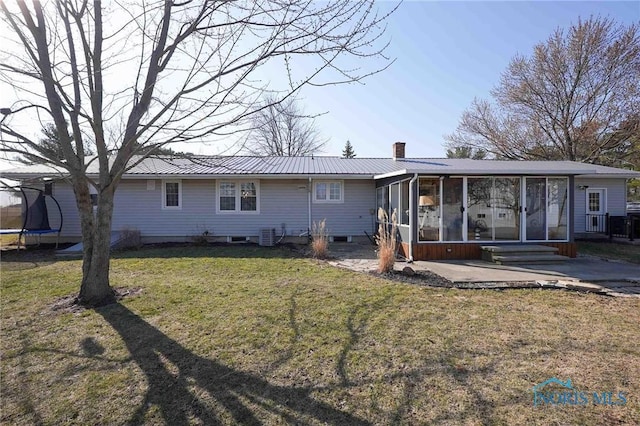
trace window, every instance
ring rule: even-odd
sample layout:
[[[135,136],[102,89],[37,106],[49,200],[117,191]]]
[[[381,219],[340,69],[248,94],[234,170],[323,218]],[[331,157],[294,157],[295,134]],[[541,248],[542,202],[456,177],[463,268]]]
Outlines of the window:
[[[377,210],[375,213],[377,219],[379,216],[379,210],[381,209],[387,213],[389,209],[389,186],[377,187]]]
[[[257,191],[256,186],[254,182],[246,182],[241,184],[241,211],[257,211]]]
[[[440,219],[440,178],[420,178],[418,186],[419,191],[418,196],[418,223],[419,241],[438,241],[440,238],[440,227],[439,223]]]
[[[548,178],[547,183],[547,208],[548,240],[566,240],[568,237],[568,207],[567,203],[568,197],[568,180],[565,178]]]
[[[219,202],[217,211],[220,213],[257,213],[259,210],[258,200],[259,194],[259,182],[255,181],[220,181],[218,185]]]
[[[236,211],[236,184],[233,182],[220,182],[220,211]]]
[[[401,208],[400,215],[400,224],[405,225],[409,225],[409,215],[410,211],[409,202],[410,193],[409,188],[409,182],[410,181],[406,180],[401,183],[401,187],[400,198],[401,196],[400,204]]]
[[[182,194],[181,181],[164,181],[162,187],[162,209],[181,209],[182,203]]]
[[[600,212],[600,194],[597,192],[590,192],[588,195],[588,210],[590,213],[595,212]]]
[[[343,185],[342,181],[327,181],[325,182],[314,182],[314,202],[327,203],[343,203]]]

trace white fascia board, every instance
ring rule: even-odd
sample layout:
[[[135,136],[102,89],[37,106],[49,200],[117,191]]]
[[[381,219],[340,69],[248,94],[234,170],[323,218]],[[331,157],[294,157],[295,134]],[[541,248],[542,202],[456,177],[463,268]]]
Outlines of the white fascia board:
[[[521,170],[497,169],[494,168],[490,169],[483,169],[465,170],[461,169],[441,170],[415,170],[407,169],[374,176],[375,179],[381,179],[403,175],[410,175],[417,174],[421,176],[494,176],[498,175],[513,176],[560,176],[581,175],[586,172],[589,173],[595,173],[595,170],[581,171],[553,170],[549,169],[543,170]]]
[[[575,177],[584,178],[614,178],[627,179],[640,178],[640,172],[629,171],[628,173],[611,173],[581,174]]]
[[[32,180],[41,179],[67,179],[71,176],[67,173],[67,174],[30,173],[2,173],[0,176],[1,178],[6,179],[18,181]]]
[[[397,170],[395,171],[382,174],[373,176],[375,180],[387,178],[394,177],[407,174],[416,174],[414,173],[422,174],[426,174],[424,171],[420,172],[410,172],[406,170],[408,169],[405,169],[401,170]]]
[[[549,169],[539,170],[505,170],[488,169],[484,170],[462,171],[451,172],[446,174],[457,175],[465,175],[469,176],[486,175],[522,176],[569,176],[582,174],[585,171],[573,171]]]

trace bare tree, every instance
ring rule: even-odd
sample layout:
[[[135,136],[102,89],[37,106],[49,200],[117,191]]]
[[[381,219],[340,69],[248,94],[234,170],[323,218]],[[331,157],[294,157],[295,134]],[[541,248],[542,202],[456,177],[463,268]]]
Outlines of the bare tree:
[[[622,154],[620,149],[634,136],[633,127],[625,124],[629,117],[637,116],[640,111],[640,37],[637,23],[629,26],[617,25],[610,19],[591,18],[585,21],[581,20],[567,30],[557,29],[546,42],[536,45],[530,57],[516,56],[502,75],[500,83],[491,93],[495,103],[476,99],[463,115],[455,133],[446,137],[449,149],[464,146],[485,150],[495,157],[509,159],[559,159],[589,162],[600,162]]]
[[[298,102],[293,96],[279,103],[273,95],[268,95],[264,101],[264,107],[252,116],[252,129],[249,137],[248,148],[252,155],[267,156],[302,156],[312,154],[321,150],[327,142],[321,139],[319,131],[316,129],[313,117],[306,115],[298,105]]]
[[[0,0],[1,15],[10,32],[0,45],[0,83],[11,87],[18,101],[0,110],[4,116],[0,122],[0,150],[8,155],[29,155],[57,169],[72,184],[81,222],[83,249],[82,281],[77,302],[95,307],[115,300],[109,282],[109,244],[115,191],[124,173],[156,149],[172,142],[203,141],[243,129],[251,115],[268,107],[258,102],[268,85],[260,81],[280,67],[288,83],[267,90],[282,94],[273,104],[287,98],[305,85],[322,85],[354,82],[384,69],[392,63],[383,55],[387,44],[381,41],[387,14],[379,14],[371,0],[333,0],[326,2],[307,0],[263,1],[140,1],[123,3],[82,0],[33,1],[29,4],[22,0],[8,2]],[[49,155],[30,132],[29,126],[21,125],[20,116],[55,124],[64,159]],[[95,217],[91,203],[89,185],[96,188],[98,197]],[[92,139],[96,155],[88,156],[84,146],[88,136]],[[305,57],[304,66],[296,66],[298,57]],[[98,168],[96,173],[87,173],[89,166]],[[355,68],[349,59],[359,60]]]

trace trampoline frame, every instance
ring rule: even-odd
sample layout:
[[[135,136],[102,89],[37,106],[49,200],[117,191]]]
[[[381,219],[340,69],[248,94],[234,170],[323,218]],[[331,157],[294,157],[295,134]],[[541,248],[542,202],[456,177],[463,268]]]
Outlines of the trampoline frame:
[[[24,244],[25,250],[27,243],[26,235],[37,235],[38,241],[38,247],[40,244],[40,239],[41,235],[46,234],[57,233],[56,244],[56,249],[58,248],[60,235],[64,220],[61,207],[56,198],[52,195],[45,194],[42,189],[31,187],[17,186],[19,187],[7,187],[10,189],[19,189],[21,193],[25,209],[23,213],[23,222],[22,229],[0,229],[0,235],[18,235],[18,250],[19,252],[22,239],[24,235]],[[54,201],[56,206],[57,206],[60,219],[60,223],[58,229],[36,229],[32,230],[26,229],[28,219],[29,205],[27,197],[24,189],[37,191],[45,197],[49,197]],[[49,213],[47,208],[47,215]]]

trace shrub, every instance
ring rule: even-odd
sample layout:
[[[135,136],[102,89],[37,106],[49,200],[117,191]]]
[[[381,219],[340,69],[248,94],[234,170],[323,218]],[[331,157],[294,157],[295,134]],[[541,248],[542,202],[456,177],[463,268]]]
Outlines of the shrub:
[[[314,258],[323,259],[327,258],[328,252],[328,231],[326,227],[326,219],[323,219],[317,223],[313,221],[312,230],[312,237],[311,248],[312,254]]]
[[[209,244],[209,239],[210,233],[207,229],[200,234],[192,235],[190,238],[194,245],[200,245],[204,246]]]
[[[126,227],[121,229],[120,234],[120,239],[114,249],[130,249],[132,248],[136,249],[142,246],[141,238],[141,234],[139,230]]]
[[[379,226],[376,238],[376,242],[378,246],[378,267],[377,271],[380,273],[387,273],[392,271],[395,263],[396,251],[397,215],[395,209],[392,214],[390,222],[387,212],[381,208],[378,211]]]

